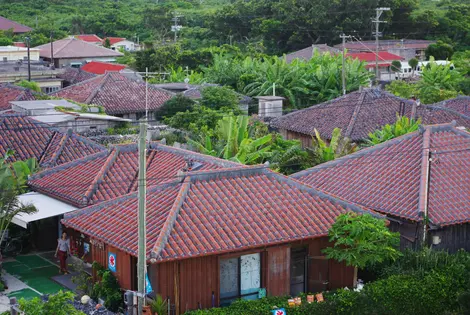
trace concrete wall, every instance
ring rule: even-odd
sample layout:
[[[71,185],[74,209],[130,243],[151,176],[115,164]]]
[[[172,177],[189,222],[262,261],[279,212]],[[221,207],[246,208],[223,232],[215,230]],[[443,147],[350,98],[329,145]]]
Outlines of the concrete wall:
[[[0,47],[0,62],[4,62],[5,57],[7,61],[12,61],[25,60],[26,57],[27,59],[27,51],[28,50],[19,48],[19,50],[12,50],[8,49],[2,50]],[[39,61],[39,50],[36,50],[30,49],[30,60],[33,61]],[[16,48],[15,46],[13,49]],[[11,46],[6,46],[9,47]]]
[[[60,123],[53,125],[61,131],[65,133],[68,129],[72,129],[76,133],[82,133],[92,131],[106,130],[108,128],[112,128],[117,126],[120,122],[113,121],[101,120],[81,119],[79,118],[78,120]]]

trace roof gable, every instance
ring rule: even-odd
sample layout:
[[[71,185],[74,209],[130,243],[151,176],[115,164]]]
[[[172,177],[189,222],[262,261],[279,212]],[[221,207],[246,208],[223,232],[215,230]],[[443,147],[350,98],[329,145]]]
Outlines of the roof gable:
[[[0,116],[0,155],[3,156],[8,149],[14,150],[15,154],[10,159],[13,161],[33,158],[37,159],[41,167],[49,167],[66,163],[85,156],[104,150],[104,147],[91,141],[86,138],[70,133],[65,134],[60,132],[48,125],[37,121],[29,117],[18,114],[6,114]]]
[[[51,197],[63,200],[77,207],[81,207],[102,202],[133,192],[137,190],[138,164],[138,152],[136,144],[115,146],[108,150],[44,171],[33,176],[29,182],[30,187]],[[148,185],[154,185],[173,181],[180,170],[186,167],[187,161],[191,160],[197,162],[201,170],[206,170],[239,166],[239,164],[199,154],[189,151],[169,147],[156,143],[151,143],[147,152],[147,169]],[[84,175],[79,181],[79,186],[76,182],[77,178],[74,174]]]
[[[146,92],[145,82],[131,79],[121,73],[113,72],[108,73],[68,87],[53,93],[51,95],[71,100],[82,103],[100,105],[104,107],[107,114],[111,115],[141,112],[145,112],[146,108],[145,98]],[[148,110],[152,111],[157,109],[175,95],[168,91],[149,85],[148,90]]]
[[[292,177],[318,189],[379,212],[415,221],[422,221],[424,214],[423,206],[428,199],[428,215],[432,224],[445,225],[470,221],[470,170],[470,134],[448,124],[423,127],[420,131],[397,138],[376,146],[364,149],[358,152],[295,174]],[[427,181],[429,175],[429,191],[424,191],[424,186]],[[428,150],[432,160],[426,158]]]
[[[264,166],[258,166],[226,170],[199,171],[188,174],[181,180],[149,188],[147,195],[147,256],[162,261],[172,260],[223,253],[317,237],[325,236],[337,216],[348,211],[363,211],[362,209],[324,194],[288,178],[270,171]],[[62,223],[95,238],[100,239],[135,256],[137,252],[137,194],[135,193],[94,206],[83,209],[66,216]]]

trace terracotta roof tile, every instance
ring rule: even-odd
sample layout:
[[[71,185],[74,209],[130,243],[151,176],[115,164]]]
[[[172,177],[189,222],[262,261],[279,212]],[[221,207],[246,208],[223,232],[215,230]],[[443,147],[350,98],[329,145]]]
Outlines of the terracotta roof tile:
[[[107,114],[111,115],[141,112],[145,112],[145,83],[141,81],[131,79],[120,73],[113,72],[108,73],[63,89],[51,94],[54,96],[60,97],[82,103],[100,105],[104,107]],[[174,94],[165,90],[154,87],[149,84],[148,95],[148,108],[150,111],[158,109],[164,103],[171,98]]]
[[[273,127],[308,135],[314,135],[315,127],[320,133],[322,138],[329,139],[334,128],[339,128],[343,131],[343,135],[348,137],[355,141],[362,141],[368,138],[368,134],[385,125],[395,123],[400,109],[400,103],[405,102],[405,115],[410,118],[413,104],[411,101],[400,98],[382,90],[370,89],[364,89],[360,91],[356,91],[330,101],[288,114],[270,121]],[[461,126],[470,127],[470,118],[449,109],[436,106],[428,106],[422,105],[417,108],[417,117],[421,118],[424,124],[450,123],[455,119]]]
[[[285,243],[298,240],[325,236],[337,216],[348,211],[363,211],[360,208],[326,195],[286,177],[268,170],[263,166],[255,167],[188,173],[184,180],[150,187],[147,194],[147,256],[163,261],[237,251],[263,246]],[[117,247],[135,256],[137,252],[137,194],[135,193],[74,212],[66,216],[62,222],[67,226]]]
[[[64,74],[59,74],[57,77],[64,80],[67,84],[67,85],[71,85],[79,83],[93,78],[97,76],[96,74],[85,71],[81,69],[74,68],[70,67],[66,67],[65,70]]]
[[[32,90],[7,83],[8,84],[0,84],[0,111],[11,109],[11,104],[8,102],[15,101],[21,101],[34,100],[36,99],[35,94]]]
[[[428,206],[428,213],[431,223],[437,225],[446,225],[470,221],[470,145],[470,134],[448,124],[444,125],[427,126],[421,131],[406,135],[376,146],[368,148],[347,156],[292,175],[292,177],[320,190],[379,212],[415,221],[421,221],[423,217],[420,207],[424,179],[426,167],[429,167],[430,180]],[[425,149],[430,149],[432,159],[428,164],[427,159],[423,159],[423,153]],[[429,147],[426,146],[426,129],[429,135]]]
[[[92,203],[98,203],[124,195],[137,190],[138,162],[138,155],[137,144],[115,146],[104,153],[102,152],[44,171],[32,177],[28,184],[34,189],[55,198],[61,199],[78,207],[82,207]],[[151,143],[147,154],[147,169],[148,185],[154,185],[173,181],[180,170],[186,167],[188,159],[194,161],[199,170],[208,170],[239,166],[239,164],[224,160],[162,145],[155,143]],[[74,174],[83,174],[85,179],[77,183]]]
[[[435,106],[447,108],[455,111],[459,113],[470,117],[470,96],[458,96],[458,97],[433,104]]]
[[[113,45],[122,41],[126,40],[126,38],[116,37],[108,37],[102,40],[103,44],[105,43],[106,39],[109,39],[110,45]]]
[[[18,114],[5,114],[0,116],[0,155],[3,156],[8,149],[14,150],[15,154],[10,160],[24,160],[30,158],[37,158],[41,167],[49,167],[66,163],[85,156],[104,150],[104,147],[76,134],[67,134],[61,133],[47,124],[41,123],[29,117]]]

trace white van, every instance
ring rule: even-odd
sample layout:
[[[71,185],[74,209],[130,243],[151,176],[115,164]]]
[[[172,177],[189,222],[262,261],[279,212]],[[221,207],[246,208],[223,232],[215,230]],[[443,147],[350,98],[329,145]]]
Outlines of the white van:
[[[402,65],[400,71],[395,73],[395,79],[402,79],[411,77],[413,73],[413,69],[411,67],[408,63],[409,62],[402,62]],[[414,75],[420,76],[423,70],[430,62],[431,61],[420,61],[417,66],[414,72]],[[453,64],[449,61],[445,60],[435,60],[434,62],[438,65],[449,65],[450,63],[450,69],[452,70],[455,68]]]

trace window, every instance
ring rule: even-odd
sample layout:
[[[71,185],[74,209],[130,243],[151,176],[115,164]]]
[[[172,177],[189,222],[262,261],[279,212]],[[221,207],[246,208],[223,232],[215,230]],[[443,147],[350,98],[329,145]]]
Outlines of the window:
[[[47,94],[57,91],[61,88],[57,87],[44,87],[43,89],[42,87],[43,92]]]
[[[230,303],[239,298],[250,300],[258,299],[258,293],[261,286],[261,268],[260,253],[256,253],[254,254],[246,255],[236,258],[224,259],[220,261],[220,303],[222,307],[230,304]]]
[[[291,267],[290,292],[292,296],[296,296],[300,293],[307,291],[307,248],[293,248],[291,251]]]

